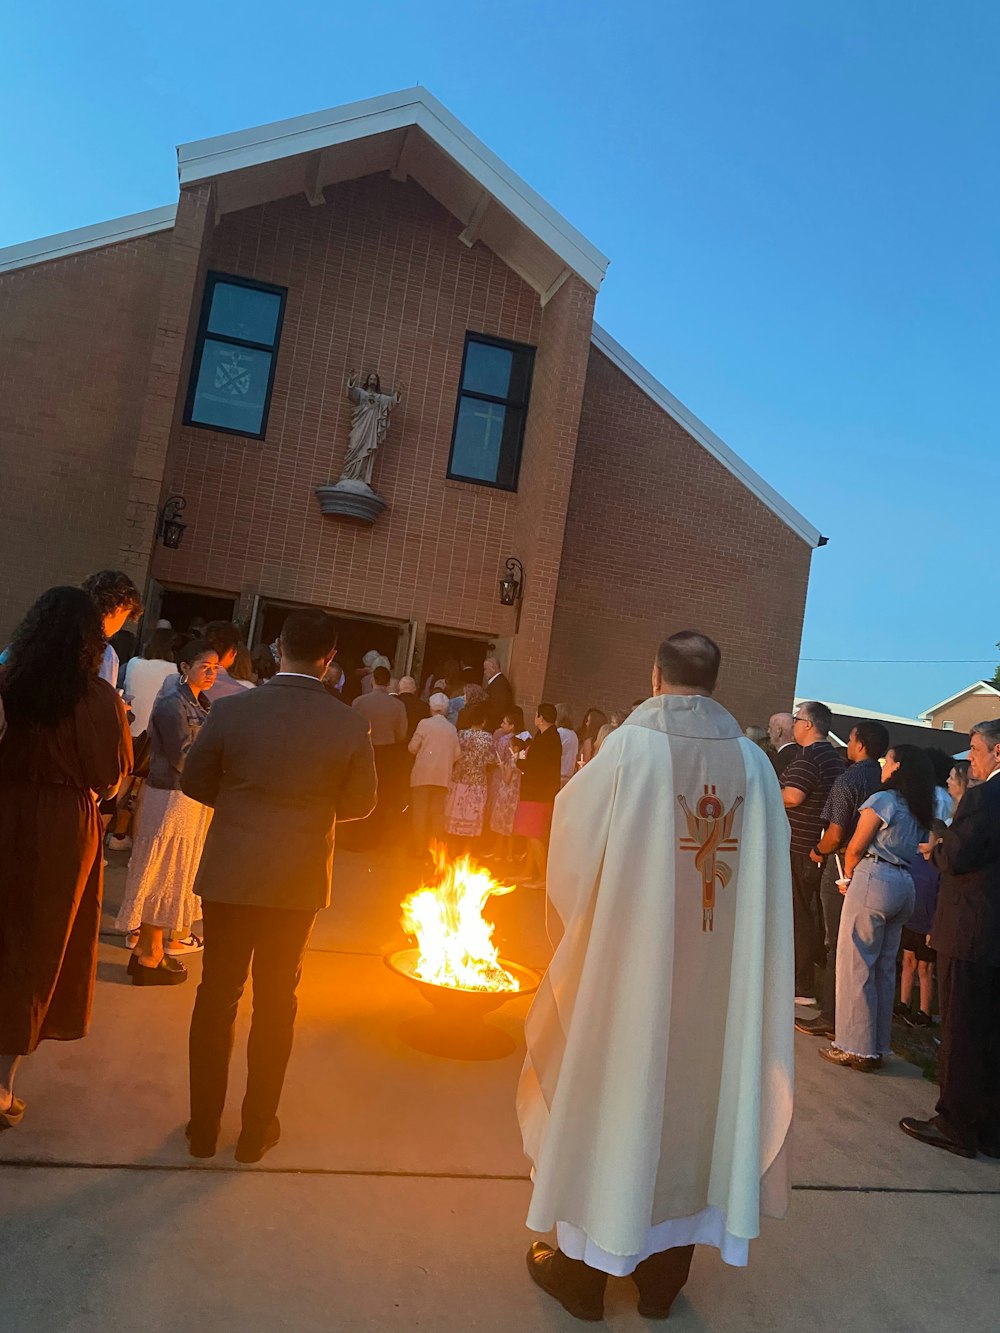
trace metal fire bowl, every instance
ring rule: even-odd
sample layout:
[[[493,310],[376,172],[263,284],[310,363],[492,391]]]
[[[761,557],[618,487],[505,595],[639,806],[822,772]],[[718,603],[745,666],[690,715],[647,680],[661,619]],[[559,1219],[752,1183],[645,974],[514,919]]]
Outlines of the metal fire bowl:
[[[417,1050],[442,1057],[469,1061],[501,1058],[515,1051],[516,1043],[507,1033],[485,1022],[485,1016],[513,998],[535,993],[541,981],[540,973],[502,958],[499,962],[520,981],[519,991],[483,991],[446,987],[427,982],[414,973],[419,959],[419,949],[409,948],[385,955],[384,962],[390,970],[412,983],[433,1008],[434,1014],[407,1020],[400,1026],[399,1033],[404,1042]]]

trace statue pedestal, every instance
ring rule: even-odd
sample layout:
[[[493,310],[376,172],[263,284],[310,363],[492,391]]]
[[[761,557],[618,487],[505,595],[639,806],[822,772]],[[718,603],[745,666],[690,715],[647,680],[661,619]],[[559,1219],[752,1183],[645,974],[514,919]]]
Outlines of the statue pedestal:
[[[357,520],[370,524],[374,523],[387,506],[385,501],[364,482],[342,478],[338,483],[318,487],[315,492],[323,514]]]

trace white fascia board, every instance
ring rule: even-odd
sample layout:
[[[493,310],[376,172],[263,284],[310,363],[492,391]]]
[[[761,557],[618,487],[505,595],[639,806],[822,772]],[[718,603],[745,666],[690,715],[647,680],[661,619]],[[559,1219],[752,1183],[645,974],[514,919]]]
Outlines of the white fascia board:
[[[231,172],[416,125],[448,156],[595,290],[600,288],[609,260],[424,89],[419,87],[260,127],[178,146],[179,185],[183,186]]]
[[[848,704],[831,702],[824,698],[822,702],[836,715],[925,727],[930,725],[922,719],[889,714],[885,712],[871,710]],[[810,700],[815,696],[801,696],[794,699],[794,707],[798,707],[802,703]]]
[[[641,365],[609,334],[595,322],[591,342],[607,357],[766,506],[813,549],[825,544],[822,534],[813,526]]]
[[[176,203],[160,208],[122,217],[106,222],[65,232],[0,249],[0,272],[14,270],[131,240],[173,228],[176,216]]]
[[[986,681],[979,680],[972,683],[964,689],[958,692],[929,708],[920,714],[921,719],[928,716],[967,696],[974,695],[1000,695],[1000,691]]]

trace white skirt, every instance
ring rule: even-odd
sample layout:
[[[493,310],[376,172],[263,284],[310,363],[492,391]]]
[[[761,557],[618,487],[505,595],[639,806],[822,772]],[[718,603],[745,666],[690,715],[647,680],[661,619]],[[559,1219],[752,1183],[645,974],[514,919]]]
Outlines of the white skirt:
[[[135,930],[143,923],[171,931],[188,930],[201,915],[200,899],[194,894],[193,888],[202,850],[212,815],[212,809],[193,800],[180,791],[156,789],[145,785],[138,828],[135,833],[124,898],[116,922],[116,929],[123,932]]]

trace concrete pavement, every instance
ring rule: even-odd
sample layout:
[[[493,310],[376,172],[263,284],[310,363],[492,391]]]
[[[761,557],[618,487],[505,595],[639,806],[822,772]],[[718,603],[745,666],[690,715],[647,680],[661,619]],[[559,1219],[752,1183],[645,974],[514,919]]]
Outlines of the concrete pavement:
[[[416,989],[384,968],[382,952],[402,943],[397,904],[414,883],[405,858],[338,856],[334,904],[319,922],[305,967],[297,1038],[281,1112],[283,1140],[256,1168],[233,1162],[244,1067],[238,1057],[218,1157],[194,1164],[185,1148],[187,1025],[201,963],[194,959],[188,984],[171,990],[138,990],[127,984],[125,952],[109,933],[102,944],[93,1029],[85,1043],[46,1043],[25,1066],[18,1090],[30,1104],[23,1126],[0,1137],[0,1333],[131,1330],[418,1330],[560,1330],[581,1327],[529,1282],[523,1266],[528,1185],[512,1101],[523,1050],[503,1060],[465,1065],[420,1054],[400,1041],[399,1025],[426,1008]],[[879,1076],[861,1076],[818,1060],[815,1040],[798,1035],[793,1204],[787,1221],[766,1223],[747,1270],[726,1269],[713,1251],[698,1249],[689,1285],[675,1307],[670,1328],[733,1333],[835,1329],[996,1332],[1000,1322],[1000,1162],[959,1160],[907,1140],[895,1126],[901,1114],[929,1114],[936,1091],[913,1067],[896,1060]],[[542,894],[521,890],[494,903],[503,954],[542,967],[547,957]],[[609,1283],[607,1326],[641,1329],[629,1280]],[[515,999],[491,1019],[518,1038],[528,1001]],[[120,895],[123,871],[109,873],[109,909]]]

